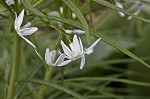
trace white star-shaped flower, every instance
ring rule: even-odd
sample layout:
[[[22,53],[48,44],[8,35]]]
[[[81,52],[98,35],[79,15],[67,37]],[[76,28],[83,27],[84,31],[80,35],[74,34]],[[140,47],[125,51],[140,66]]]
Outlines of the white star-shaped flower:
[[[61,45],[63,50],[66,55],[66,58],[72,61],[76,60],[77,59],[81,58],[80,69],[82,69],[84,67],[85,63],[85,54],[89,54],[88,55],[92,53],[94,50],[94,48],[101,39],[102,38],[100,38],[93,43],[89,48],[83,48],[82,42],[79,36],[78,38],[77,35],[74,35],[73,40],[73,42],[69,44],[69,47],[66,46],[63,41],[61,41]]]
[[[45,52],[45,60],[47,64],[50,66],[63,66],[66,65],[71,62],[71,60],[65,60],[66,55],[65,54],[61,54],[58,58],[58,59],[56,60],[56,57],[57,55],[56,55],[57,53],[56,50],[49,51],[48,47]],[[55,61],[56,60],[56,61]]]
[[[66,55],[66,58],[72,61],[76,60],[77,59],[81,58],[80,70],[81,69],[82,69],[85,63],[85,57],[83,49],[82,40],[81,42],[80,36],[78,39],[77,35],[74,35],[73,40],[73,42],[69,44],[69,47],[66,46],[63,41],[61,41],[61,45],[63,50]]]
[[[30,27],[31,25],[31,23],[29,22],[25,25],[21,27],[23,21],[24,15],[24,8],[19,15],[18,14],[18,18],[16,14],[15,24],[14,22],[14,27],[18,35],[22,38],[29,44],[34,48],[36,48],[34,44],[26,38],[24,36],[33,34],[34,33],[39,29],[36,27]]]

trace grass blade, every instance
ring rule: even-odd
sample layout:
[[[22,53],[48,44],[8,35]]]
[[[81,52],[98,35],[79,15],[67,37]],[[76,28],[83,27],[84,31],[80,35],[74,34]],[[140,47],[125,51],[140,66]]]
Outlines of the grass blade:
[[[85,30],[88,41],[90,41],[89,34],[89,28],[87,23],[82,13],[77,7],[71,0],[63,0],[64,3],[74,12],[81,22],[83,26],[84,31]]]

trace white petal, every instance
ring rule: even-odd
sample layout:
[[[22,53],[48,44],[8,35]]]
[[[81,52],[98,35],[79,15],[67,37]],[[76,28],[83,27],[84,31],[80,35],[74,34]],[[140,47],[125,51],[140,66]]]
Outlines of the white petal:
[[[115,0],[116,4],[116,6],[122,9],[123,9],[123,5],[117,1]]]
[[[65,58],[65,54],[61,54],[56,61],[55,64],[57,66],[63,62]]]
[[[22,36],[19,37],[21,37],[29,44],[34,48],[36,48],[36,46],[30,41],[26,38]]]
[[[59,9],[61,14],[63,14],[63,7],[60,7]]]
[[[93,49],[101,39],[100,37],[99,39],[94,42],[88,49]]]
[[[76,53],[80,54],[81,52],[81,47],[79,41],[76,34],[75,36],[74,34],[73,41],[73,45],[75,49],[73,49],[77,52]]]
[[[48,47],[45,52],[45,60],[47,64],[47,65],[51,65],[52,63],[51,57]]]
[[[14,2],[13,0],[6,0],[7,5],[9,5],[9,6],[15,3]]]
[[[80,36],[79,38],[80,48],[81,52],[83,52],[83,47],[82,42]]]
[[[29,22],[20,28],[23,28],[21,29],[25,28],[29,28],[31,26],[31,22]]]
[[[64,61],[60,64],[57,66],[63,66],[68,64],[72,61],[71,60],[68,60]]]
[[[85,49],[84,53],[88,55],[92,53],[93,53],[93,49]]]
[[[69,58],[72,58],[73,54],[69,48],[65,45],[63,41],[61,41],[61,45],[64,52]]]
[[[75,19],[77,17],[73,12],[72,14],[72,18]]]
[[[74,28],[73,33],[78,34],[85,34],[85,31],[79,29],[75,29]]]
[[[96,45],[101,39],[100,37],[99,39],[94,42],[90,47],[85,49],[84,53],[87,54],[91,54],[93,52],[94,48]]]
[[[14,25],[15,29],[20,28],[21,25],[23,21],[24,13],[24,8],[19,15],[18,18],[16,15],[15,23],[15,27]]]
[[[22,35],[30,35],[36,32],[38,29],[37,27],[32,27],[28,28],[25,28],[20,30]]]
[[[72,30],[65,30],[65,33],[70,34],[72,34]]]
[[[82,69],[84,67],[85,63],[85,54],[82,54],[81,56],[81,60],[80,69]]]
[[[119,11],[119,15],[122,17],[126,16],[125,15],[124,13],[120,12]]]
[[[116,4],[116,6],[122,9],[123,9],[123,5],[117,1],[115,0]],[[124,13],[120,12],[119,11],[119,15],[122,17],[126,16],[125,15]]]
[[[73,45],[73,43],[70,43],[69,45],[71,49],[71,51],[76,52],[76,50],[74,49],[76,49]]]

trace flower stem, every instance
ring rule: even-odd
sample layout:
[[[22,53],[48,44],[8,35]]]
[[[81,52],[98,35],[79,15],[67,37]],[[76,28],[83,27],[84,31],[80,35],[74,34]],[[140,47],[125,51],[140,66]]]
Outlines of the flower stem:
[[[21,38],[16,34],[15,34],[14,49],[13,62],[11,70],[10,80],[8,90],[7,99],[14,99],[16,87],[16,83],[18,79],[19,66],[21,57]]]
[[[38,93],[38,95],[37,99],[44,99],[45,92],[46,92],[48,88],[46,87],[48,86],[43,85],[40,89]],[[51,79],[54,69],[53,67],[50,67],[49,70],[46,71],[45,74],[44,80],[46,81],[50,79]]]

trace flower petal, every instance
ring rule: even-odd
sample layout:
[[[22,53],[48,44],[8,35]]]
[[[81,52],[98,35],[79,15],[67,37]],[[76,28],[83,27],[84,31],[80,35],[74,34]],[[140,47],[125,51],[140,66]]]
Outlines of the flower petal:
[[[20,30],[22,35],[30,35],[36,32],[38,29],[37,27],[32,27],[28,28],[25,28]]]
[[[65,30],[65,33],[70,34],[72,34],[72,30]]]
[[[48,48],[47,48],[45,52],[45,60],[47,64],[48,65],[52,65],[51,55]]]
[[[80,69],[82,69],[84,67],[85,63],[85,54],[82,54],[81,56],[81,60]]]
[[[74,34],[73,41],[73,45],[75,49],[73,49],[77,52],[76,53],[80,54],[81,53],[81,49],[79,41],[76,34],[75,36]]]
[[[72,61],[71,60],[68,60],[64,61],[60,64],[57,66],[63,66],[68,64]]]
[[[69,48],[65,45],[63,41],[61,41],[61,45],[64,52],[69,58],[70,59],[72,59],[73,54]]]
[[[122,9],[123,9],[123,5],[117,1],[115,0],[116,6]],[[119,11],[119,15],[122,17],[126,16],[125,15],[124,13],[120,12]]]
[[[93,52],[93,48],[97,45],[96,44],[102,39],[100,38],[94,42],[90,47],[85,49],[85,53],[87,54],[91,54]]]
[[[83,47],[82,42],[80,36],[79,38],[80,48],[81,52],[83,52]]]
[[[31,22],[27,22],[24,26],[20,27],[23,29],[24,28],[29,28],[31,26]]]
[[[65,54],[61,54],[58,58],[55,63],[56,66],[60,64],[64,61],[66,55]]]
[[[14,2],[13,0],[6,0],[7,5],[9,5],[9,6],[15,3]]]
[[[76,53],[76,50],[74,49],[76,49],[73,44],[74,43],[70,43],[69,45],[71,49],[72,52]]]
[[[75,34],[85,34],[85,31],[78,29],[74,29],[72,32]]]
[[[21,37],[29,44],[34,48],[36,48],[36,46],[30,41],[26,38],[24,36],[20,35],[20,37]]]
[[[14,25],[15,29],[20,28],[21,25],[23,21],[24,13],[24,8],[19,15],[18,18],[16,15],[15,24]]]

